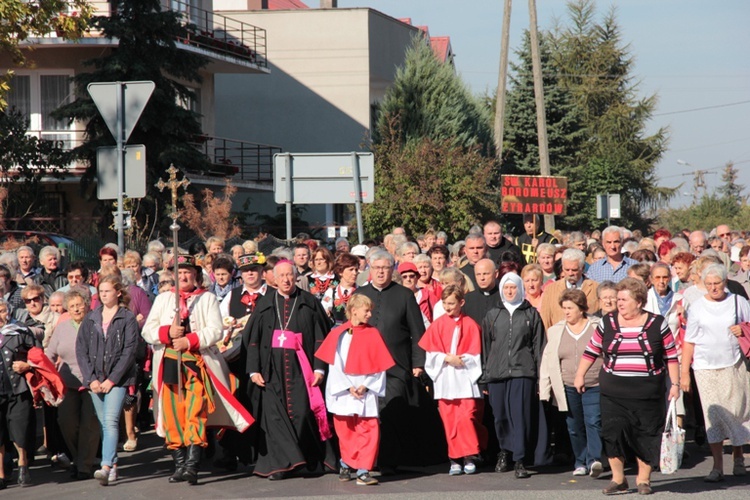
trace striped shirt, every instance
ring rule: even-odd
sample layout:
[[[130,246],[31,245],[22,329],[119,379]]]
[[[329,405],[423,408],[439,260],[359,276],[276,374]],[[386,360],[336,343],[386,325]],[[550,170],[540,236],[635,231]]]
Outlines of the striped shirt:
[[[658,326],[662,340],[664,361],[654,359],[652,347],[649,343],[645,329],[641,326],[637,327],[620,327],[619,334],[622,339],[618,348],[614,350],[617,343],[615,340],[609,343],[605,352],[603,344],[603,326],[599,324],[582,356],[593,362],[600,356],[604,357],[603,370],[609,374],[625,377],[646,377],[652,375],[658,375],[664,372],[667,364],[678,363],[678,355],[674,338],[668,324],[663,317],[656,315],[654,327]],[[610,316],[605,316],[602,321],[611,321]],[[653,372],[649,374],[649,366],[653,367]]]

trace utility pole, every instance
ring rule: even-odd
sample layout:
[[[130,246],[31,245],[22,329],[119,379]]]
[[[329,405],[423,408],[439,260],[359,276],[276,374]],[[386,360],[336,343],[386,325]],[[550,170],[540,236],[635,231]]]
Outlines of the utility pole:
[[[551,176],[549,157],[544,96],[543,81],[538,37],[536,0],[529,0],[530,28],[530,35],[532,64],[537,121],[538,142],[540,158],[540,174],[544,176]],[[544,215],[545,230],[550,233],[555,230],[554,216],[550,215]]]
[[[494,137],[496,149],[496,155],[500,165],[502,161],[502,149],[505,109],[509,44],[509,37],[512,0],[505,0],[501,39],[501,52],[498,82],[496,100],[496,110],[494,124]]]

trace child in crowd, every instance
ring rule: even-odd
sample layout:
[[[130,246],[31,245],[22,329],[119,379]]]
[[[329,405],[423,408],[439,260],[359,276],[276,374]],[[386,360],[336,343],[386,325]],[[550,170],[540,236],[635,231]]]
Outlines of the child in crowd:
[[[487,432],[482,423],[484,399],[476,381],[482,375],[481,360],[481,330],[477,323],[461,312],[464,302],[464,293],[458,286],[450,285],[444,288],[441,296],[445,314],[432,323],[419,342],[419,346],[426,351],[425,371],[434,382],[434,396],[438,401],[438,408],[445,430],[448,447],[448,454],[451,461],[449,475],[472,474],[476,472],[474,458],[486,446]]]
[[[357,485],[375,485],[379,482],[369,474],[377,458],[380,435],[378,412],[378,397],[385,397],[386,379],[385,371],[395,364],[379,331],[367,324],[373,306],[371,300],[364,295],[354,294],[348,301],[345,312],[348,321],[331,331],[314,355],[330,365],[326,388],[326,405],[329,412],[333,413],[334,427],[339,439],[341,458],[340,481],[350,481],[352,469],[356,469]]]

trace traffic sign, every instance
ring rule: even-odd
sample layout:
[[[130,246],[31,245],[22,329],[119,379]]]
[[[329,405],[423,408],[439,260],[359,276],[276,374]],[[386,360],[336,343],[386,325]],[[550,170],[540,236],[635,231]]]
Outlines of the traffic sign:
[[[118,101],[122,97],[122,115],[123,139],[126,143],[132,132],[151,96],[155,88],[154,81],[132,81],[130,82],[113,82],[91,83],[87,86],[88,91],[113,136],[117,141]]]
[[[146,196],[146,147],[142,145],[125,145],[124,150],[124,162],[125,178],[123,195],[132,198],[142,198]],[[102,200],[118,199],[118,181],[117,174],[118,152],[116,147],[97,147],[97,199]]]

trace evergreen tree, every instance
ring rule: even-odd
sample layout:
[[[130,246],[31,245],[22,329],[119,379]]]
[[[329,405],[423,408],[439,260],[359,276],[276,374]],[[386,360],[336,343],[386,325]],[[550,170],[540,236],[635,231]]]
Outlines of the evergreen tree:
[[[725,166],[722,176],[722,185],[719,186],[718,191],[721,197],[731,202],[732,205],[737,206],[744,204],[746,197],[742,195],[745,188],[743,185],[737,184],[738,178],[738,171],[732,162],[728,162]]]
[[[416,35],[406,53],[404,65],[398,69],[393,83],[379,107],[374,136],[374,143],[390,140],[390,135],[395,126],[401,143],[428,138],[438,142],[448,140],[454,145],[466,148],[478,146],[482,152],[491,155],[492,139],[490,116],[455,73],[453,67],[438,60],[423,36]]]
[[[595,228],[606,223],[595,218],[596,194],[621,193],[621,217],[616,223],[629,227],[645,229],[649,222],[648,211],[666,202],[673,194],[673,190],[657,187],[655,168],[665,149],[667,132],[664,128],[651,135],[646,134],[646,124],[656,104],[655,96],[640,98],[632,77],[633,61],[627,45],[623,45],[614,10],[610,10],[599,23],[595,19],[595,6],[593,0],[576,0],[568,4],[570,25],[560,24],[551,31],[540,34],[540,49],[543,71],[551,170],[553,175],[567,175],[569,183],[569,201],[567,215],[558,222],[561,228]],[[509,93],[506,132],[508,153],[503,165],[503,172],[537,174],[539,161],[530,49],[527,37],[519,53],[520,64],[512,67],[511,89]]]
[[[407,52],[404,65],[398,70],[394,83],[388,91],[379,110],[373,149],[376,157],[374,203],[365,205],[362,212],[367,234],[384,234],[394,226],[403,226],[412,233],[423,232],[429,228],[440,228],[456,238],[463,238],[471,226],[492,212],[497,202],[491,202],[497,169],[492,153],[492,138],[489,113],[469,91],[450,65],[440,62],[422,37],[416,37]]]
[[[160,0],[118,0],[111,16],[93,18],[94,29],[102,30],[105,37],[119,40],[118,45],[104,56],[84,62],[94,71],[77,74],[74,78],[78,95],[75,101],[56,110],[55,117],[86,122],[86,142],[71,152],[76,159],[88,162],[89,167],[82,181],[85,189],[96,175],[96,147],[113,144],[114,140],[85,89],[89,83],[120,81],[153,81],[156,87],[128,142],[146,145],[147,169],[147,197],[141,205],[145,213],[152,213],[160,220],[159,213],[169,202],[169,194],[159,192],[154,185],[171,163],[184,170],[199,170],[207,167],[207,159],[189,143],[199,141],[202,132],[198,114],[182,104],[195,101],[195,93],[184,83],[201,83],[200,69],[209,62],[202,56],[176,48],[175,39],[187,37],[187,29],[181,22],[179,13],[169,10],[162,10]]]

